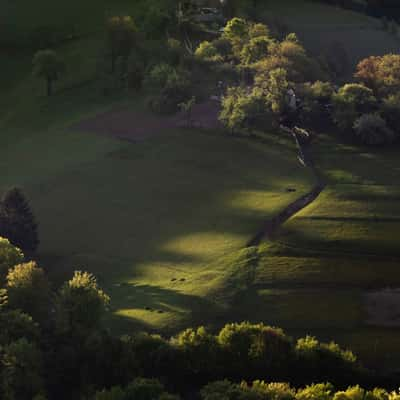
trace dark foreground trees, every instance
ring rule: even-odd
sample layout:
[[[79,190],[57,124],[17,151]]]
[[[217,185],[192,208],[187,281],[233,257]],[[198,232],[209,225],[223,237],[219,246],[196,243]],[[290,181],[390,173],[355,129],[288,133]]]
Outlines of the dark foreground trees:
[[[78,398],[101,400],[148,400],[172,400],[178,398],[166,392],[182,393],[192,392],[211,382],[227,379],[236,382],[243,380],[250,382],[256,379],[286,381],[299,385],[320,381],[330,381],[339,387],[364,382],[372,376],[357,361],[353,353],[344,350],[334,343],[323,344],[311,336],[295,341],[280,329],[248,322],[227,324],[218,332],[214,333],[203,327],[195,329],[190,328],[169,339],[160,336],[134,332],[121,338],[113,337],[104,329],[103,322],[110,300],[92,274],[78,271],[58,290],[52,291],[44,271],[34,261],[9,268],[6,281],[0,285],[0,398],[9,400],[55,399],[60,400]],[[9,249],[0,254],[0,263],[6,264],[12,262]],[[15,260],[19,261],[18,252],[15,248]],[[164,383],[163,387],[154,377]]]

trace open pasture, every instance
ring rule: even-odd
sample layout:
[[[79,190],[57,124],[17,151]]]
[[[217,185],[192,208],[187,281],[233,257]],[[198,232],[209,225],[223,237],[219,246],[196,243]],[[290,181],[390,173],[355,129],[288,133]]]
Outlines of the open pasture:
[[[336,338],[360,353],[367,360],[376,361],[374,357],[385,353],[385,346],[397,340],[398,332],[396,314],[385,313],[390,320],[384,321],[373,314],[382,313],[385,302],[381,305],[375,300],[374,307],[370,307],[370,297],[388,288],[398,288],[400,284],[399,224],[400,220],[400,188],[398,184],[400,171],[396,150],[382,149],[373,151],[337,143],[331,138],[321,136],[314,148],[318,165],[327,183],[327,187],[318,199],[287,222],[276,237],[267,243],[256,273],[257,300],[249,294],[249,301],[265,301],[264,313],[276,324],[295,330],[301,326],[308,332],[332,338]],[[396,363],[396,358],[387,352],[387,364]],[[373,353],[366,345],[375,334]]]

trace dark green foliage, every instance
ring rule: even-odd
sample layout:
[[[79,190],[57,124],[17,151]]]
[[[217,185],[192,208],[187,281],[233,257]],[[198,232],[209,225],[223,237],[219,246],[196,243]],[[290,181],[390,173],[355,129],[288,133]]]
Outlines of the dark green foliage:
[[[266,376],[273,377],[278,377],[283,376],[288,373],[294,358],[293,347],[290,339],[285,335],[281,329],[273,328],[260,324],[255,325],[246,322],[239,324],[227,324],[219,333],[218,338],[218,342],[221,348],[224,353],[227,364],[223,370],[231,371],[229,375],[238,378],[250,379],[255,376],[262,377]]]
[[[17,310],[13,310],[7,309],[1,310],[0,308],[0,324],[1,328],[0,333],[0,346],[5,345],[12,342],[22,338],[26,338],[31,342],[37,343],[39,341],[40,335],[39,325],[33,321],[32,317]]]
[[[41,394],[44,390],[44,385],[42,373],[42,356],[41,352],[36,345],[30,342],[25,338],[21,338],[6,345],[0,349],[0,361],[3,366],[0,377],[0,393],[3,400],[31,400],[37,395]]]
[[[300,100],[299,118],[303,126],[318,127],[324,124],[329,118],[328,108],[330,105],[334,91],[333,85],[329,82],[324,82],[318,81],[312,84],[308,83],[296,86],[296,93]]]
[[[7,274],[9,269],[14,266],[23,262],[24,256],[20,250],[16,247],[11,244],[8,239],[0,237],[0,285],[2,284]],[[1,205],[0,206],[1,211]],[[0,216],[1,212],[0,210]]]
[[[35,321],[41,322],[45,322],[49,314],[49,311],[52,305],[51,301],[50,286],[44,271],[33,262],[21,264],[9,270],[7,277],[7,283],[6,285],[8,294],[9,304],[11,308],[19,309],[32,316]]]
[[[380,116],[376,114],[365,114],[355,121],[354,126],[355,135],[357,139],[362,143],[368,145],[378,145],[391,144],[395,140],[396,136],[394,132],[388,127],[385,120]]]
[[[109,390],[104,390],[95,394],[94,400],[179,400],[179,397],[168,394],[161,383],[155,379],[148,379],[138,378],[124,388],[118,386],[114,387]]]
[[[373,94],[372,90],[361,84],[347,84],[339,89],[338,93],[333,96],[333,117],[336,124],[342,131],[351,130],[356,119],[360,117],[361,115],[370,113],[376,110],[377,104],[377,100]]]
[[[383,99],[381,107],[381,113],[382,117],[386,120],[389,127],[393,130],[398,133],[400,124],[400,94],[396,94],[394,95],[390,95]]]
[[[186,70],[174,68],[174,67],[166,63],[162,63],[154,66],[148,73],[145,82],[147,87],[153,94],[149,101],[149,105],[152,110],[159,113],[173,113],[179,109],[178,105],[190,98],[189,91],[189,74]]]
[[[223,99],[220,117],[221,122],[232,132],[237,132],[243,129],[251,131],[255,129],[262,130],[268,130],[277,126],[278,121],[277,116],[272,109],[272,103],[267,95],[261,90],[255,89],[250,92],[247,89],[239,87],[233,87],[228,89],[227,95]]]
[[[182,362],[182,370],[189,377],[194,377],[197,382],[206,382],[215,379],[221,374],[220,366],[222,354],[215,336],[210,333],[203,327],[199,327],[198,329],[189,328],[179,334],[173,342],[180,349]]]
[[[0,203],[0,236],[8,239],[13,245],[18,247],[26,254],[31,254],[36,252],[39,243],[37,224],[28,202],[26,198],[20,189],[15,188],[6,192]]]
[[[86,272],[76,271],[72,279],[64,284],[60,290],[58,295],[56,309],[57,307],[57,326],[59,331],[63,333],[73,334],[78,336],[85,335],[98,328],[102,317],[109,303],[109,297],[98,287],[96,279],[93,275]]]
[[[110,48],[111,58],[111,72],[114,72],[115,68],[115,64],[118,57],[122,57],[127,58],[131,52],[136,43],[137,37],[137,27],[131,16],[115,16],[108,19],[106,29],[107,27],[108,43]]]
[[[301,366],[295,378],[299,382],[318,382],[329,381],[339,385],[344,385],[354,383],[354,379],[358,379],[362,375],[362,370],[357,362],[356,356],[350,351],[341,349],[336,343],[324,343],[320,342],[313,337],[308,336],[298,340],[296,346],[297,365]]]

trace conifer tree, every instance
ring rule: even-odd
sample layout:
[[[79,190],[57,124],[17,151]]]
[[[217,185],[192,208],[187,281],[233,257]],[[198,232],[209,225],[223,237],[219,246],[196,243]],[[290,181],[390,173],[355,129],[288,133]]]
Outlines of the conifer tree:
[[[0,204],[0,236],[8,239],[13,245],[18,247],[27,255],[34,253],[39,245],[38,232],[38,227],[28,201],[20,189],[14,188],[6,192]]]

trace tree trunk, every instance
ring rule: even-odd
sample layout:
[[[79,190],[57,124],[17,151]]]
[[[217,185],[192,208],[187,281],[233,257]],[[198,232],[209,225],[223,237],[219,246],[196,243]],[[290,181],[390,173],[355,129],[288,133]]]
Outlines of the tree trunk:
[[[47,95],[50,96],[52,95],[53,89],[53,83],[52,79],[49,79],[48,77],[47,82]]]

